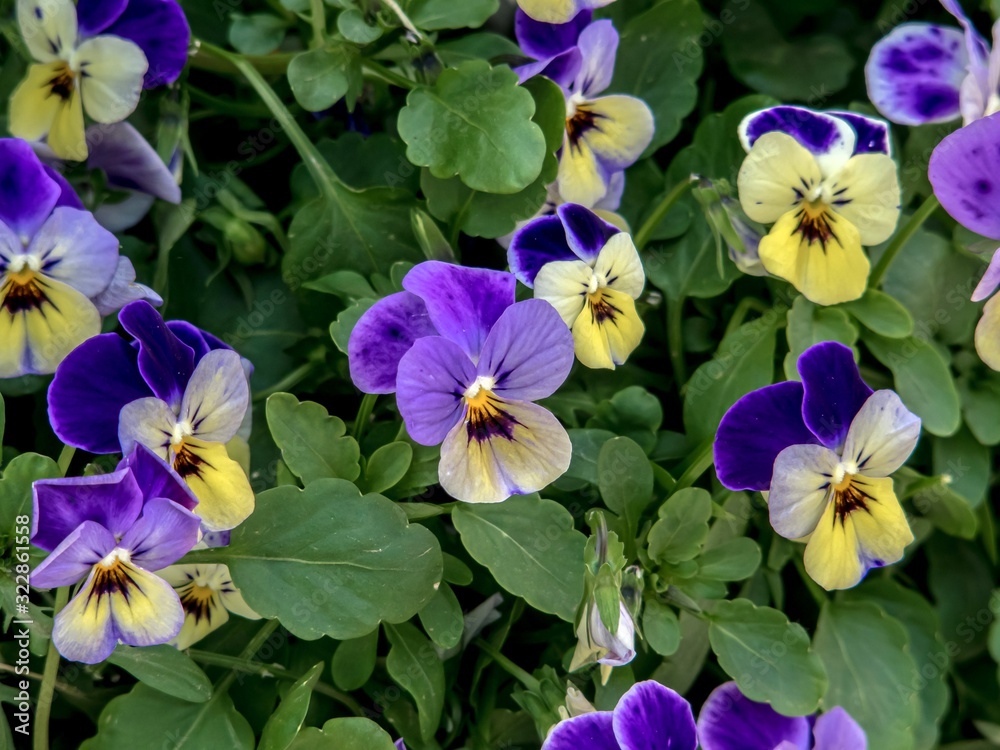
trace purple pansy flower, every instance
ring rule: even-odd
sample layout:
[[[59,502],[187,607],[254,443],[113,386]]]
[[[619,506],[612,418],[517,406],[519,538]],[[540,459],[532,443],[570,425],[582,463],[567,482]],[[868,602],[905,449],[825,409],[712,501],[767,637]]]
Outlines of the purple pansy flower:
[[[542,750],[695,750],[698,744],[694,719],[690,704],[675,692],[654,681],[644,681],[636,684],[623,695],[613,711],[588,712],[562,721],[554,727],[543,744]]]
[[[32,584],[40,588],[69,586],[86,579],[70,603],[55,616],[52,641],[65,659],[96,664],[109,657],[118,642],[138,646],[162,644],[174,637],[183,625],[184,613],[179,598],[167,582],[153,574],[184,556],[198,541],[200,519],[192,511],[198,502],[176,473],[150,451],[140,446],[109,475],[36,481],[33,489],[34,507],[31,543],[51,553],[32,573]]]
[[[553,305],[573,334],[575,352],[578,359],[589,368],[613,368],[624,363],[643,338],[644,326],[634,304],[644,290],[645,278],[642,263],[630,235],[580,205],[565,204],[556,209],[556,215],[534,219],[516,232],[508,249],[508,260],[511,270],[520,281],[534,290],[534,296]]]
[[[957,0],[941,0],[941,5],[958,20],[962,29],[919,22],[900,24],[874,46],[866,66],[866,74],[869,96],[876,108],[888,119],[899,124],[918,125],[950,121],[961,115],[965,125],[995,112],[1000,104],[1000,49],[991,49],[986,40],[976,31]]]
[[[564,26],[534,24],[524,31],[525,40],[536,55],[549,55],[561,48],[576,34],[575,46],[563,50],[552,58],[543,57],[534,67],[549,74],[557,75],[566,95],[566,130],[560,154],[556,187],[563,201],[594,207],[622,184],[620,173],[636,161],[652,140],[654,129],[653,113],[641,99],[624,95],[599,96],[611,83],[619,40],[618,34],[610,20],[601,20],[588,24],[579,33],[573,24]],[[530,66],[522,71],[522,78],[532,71]]]
[[[413,268],[402,281],[405,290],[379,301],[363,315],[353,331],[348,348],[351,377],[360,390],[370,393],[396,393],[399,409],[411,437],[422,445],[442,445],[439,479],[446,492],[460,500],[471,502],[499,502],[514,494],[530,493],[545,487],[568,468],[571,448],[566,431],[549,411],[531,402],[552,395],[567,377],[573,361],[573,338],[552,306],[538,299],[514,303],[515,278],[512,274],[427,261]]]
[[[697,731],[702,750],[867,750],[867,738],[860,726],[843,708],[836,707],[818,717],[785,717],[766,704],[753,702],[742,694],[735,682],[728,682],[715,689],[704,703],[698,718]]]
[[[135,274],[128,259],[120,257],[118,239],[97,223],[60,176],[42,164],[28,143],[15,139],[0,139],[0,378],[50,373],[74,347],[100,332],[102,316],[118,310],[127,291],[145,295],[144,291],[123,289],[119,279],[120,272]]]
[[[801,381],[788,381],[753,391],[736,402],[722,418],[714,444],[715,466],[720,482],[729,489],[767,491],[771,525],[780,536],[795,540],[809,537],[803,562],[809,575],[825,589],[841,589],[856,585],[869,569],[898,561],[914,537],[894,492],[891,475],[905,462],[916,446],[921,424],[892,390],[872,391],[861,378],[850,348],[835,342],[823,342],[808,349],[797,361]]]
[[[115,333],[96,336],[74,350],[61,364],[49,389],[49,420],[62,442],[93,453],[131,452],[136,444],[144,445],[169,462],[187,482],[201,502],[199,512],[207,529],[215,531],[233,528],[253,511],[254,496],[242,467],[227,454],[226,442],[246,433],[249,408],[249,363],[218,339],[181,320],[166,323],[148,303],[138,300],[121,309],[118,320],[135,341],[131,344]]]
[[[135,110],[142,90],[176,81],[186,62],[190,31],[182,10],[175,0],[41,0],[18,0],[17,15],[22,36],[34,62],[11,97],[10,130],[14,135],[33,141],[48,136],[48,144],[58,157],[80,161],[87,159],[88,147],[84,130],[84,112],[97,123],[108,124],[122,121]]]
[[[517,0],[519,8],[531,18],[536,21],[551,24],[564,24],[574,19],[579,13],[606,6],[615,0]]]
[[[945,210],[968,230],[1000,242],[1000,170],[1000,156],[995,145],[1000,141],[1000,113],[979,120],[947,136],[933,152],[929,164],[928,174],[936,196]],[[1000,370],[1000,294],[987,301],[975,334],[975,345],[982,360],[993,369]],[[995,249],[988,267],[972,296],[972,300],[977,302],[992,296],[1000,284],[1000,249]]]
[[[579,12],[571,21],[560,24],[545,23],[534,20],[519,8],[515,17],[515,37],[522,51],[535,61],[514,69],[522,82],[536,75],[544,75],[563,87],[569,86],[575,79],[582,63],[582,55],[578,45],[579,35],[592,23],[592,13],[588,11]]]

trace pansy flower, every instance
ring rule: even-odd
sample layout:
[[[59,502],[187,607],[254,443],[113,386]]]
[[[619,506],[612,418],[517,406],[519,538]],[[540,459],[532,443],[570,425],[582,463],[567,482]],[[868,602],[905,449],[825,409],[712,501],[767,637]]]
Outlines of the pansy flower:
[[[739,137],[748,154],[738,174],[738,190],[742,206],[750,220],[774,226],[759,244],[759,256],[767,272],[791,282],[809,301],[830,306],[859,298],[865,290],[871,265],[861,246],[880,244],[893,234],[900,212],[900,193],[895,164],[891,158],[888,128],[884,122],[852,113],[821,113],[798,107],[779,106],[749,114],[739,125]]]
[[[449,495],[466,502],[499,502],[514,494],[532,493],[546,486],[567,470],[572,449],[566,431],[549,411],[531,402],[553,394],[569,374],[573,359],[573,339],[553,307],[540,299],[514,303],[515,278],[510,274],[428,261],[413,268],[403,280],[404,291],[380,300],[362,316],[352,333],[348,348],[352,381],[367,393],[397,393],[397,403],[411,438],[423,445],[442,445],[438,480]]]
[[[613,711],[588,712],[562,721],[553,728],[542,746],[542,750],[671,750],[695,750],[698,744],[695,722],[690,705],[676,692],[654,681],[638,682],[622,696]]]
[[[610,20],[592,22],[578,33],[575,46],[551,59],[544,57],[534,67],[558,76],[566,94],[566,127],[559,159],[559,167],[556,186],[563,201],[593,207],[621,184],[620,173],[635,162],[652,140],[654,129],[653,113],[641,99],[624,95],[597,96],[611,84],[619,38]],[[529,54],[548,55],[561,47],[577,30],[570,24],[571,34],[563,27],[551,26],[547,35],[543,24],[531,27]],[[527,68],[521,72],[523,77],[534,69]],[[525,41],[530,38],[524,31]]]
[[[977,32],[957,0],[941,0],[941,5],[958,20],[962,29],[923,22],[901,23],[874,45],[865,68],[869,98],[882,115],[892,122],[912,126],[951,121],[960,117],[967,124],[996,112],[1000,106],[1000,49],[993,47]]]
[[[14,136],[36,141],[48,135],[48,144],[59,158],[86,160],[88,149],[84,131],[84,112],[97,123],[109,124],[123,120],[136,109],[143,87],[149,88],[176,80],[185,64],[190,33],[184,14],[175,0],[42,0],[18,0],[17,12],[21,35],[34,61],[26,77],[12,94],[9,127]]]
[[[869,569],[898,561],[914,538],[895,494],[891,475],[907,460],[917,443],[921,420],[905,408],[897,394],[890,390],[872,391],[861,378],[850,348],[835,342],[823,342],[808,349],[797,361],[801,381],[788,381],[754,391],[737,401],[722,418],[713,449],[718,480],[729,489],[767,491],[770,522],[777,534],[792,540],[808,539],[804,557],[806,570],[817,583],[829,590],[855,586]]]
[[[1000,242],[1000,176],[1000,156],[995,145],[1000,141],[1000,114],[995,114],[975,122],[947,136],[932,154],[929,164],[928,174],[935,193],[943,208],[961,224],[971,231]],[[1000,370],[1000,295],[993,295],[1000,283],[1000,249],[995,249],[990,264],[971,297],[976,302],[989,298],[975,332],[975,346],[982,360],[994,370]]]
[[[533,19],[519,8],[515,16],[515,38],[523,53],[534,60],[514,69],[522,81],[537,75],[542,75],[565,87],[571,84],[578,74],[582,61],[581,52],[577,45],[580,34],[592,23],[592,12],[583,10],[567,23],[545,23]]]
[[[51,640],[66,659],[97,664],[108,657],[119,642],[135,646],[162,644],[176,636],[184,619],[182,604],[170,584],[153,574],[184,556],[198,541],[200,519],[192,511],[197,501],[174,471],[150,451],[140,446],[109,475],[35,481],[33,491],[34,507],[31,543],[51,553],[32,573],[32,585],[41,588],[69,586],[85,581],[65,608],[55,616]]]
[[[704,703],[698,718],[697,728],[702,750],[867,750],[867,739],[865,733],[853,718],[842,708],[836,707],[817,717],[788,717],[778,714],[770,705],[751,701],[742,694],[735,682],[728,682],[715,689]]]
[[[613,0],[517,0],[519,8],[534,20],[550,24],[562,24],[572,20],[583,11],[603,7],[615,1]]]
[[[579,205],[565,203],[557,209],[555,215],[535,219],[516,232],[508,250],[508,259],[511,270],[520,281],[534,290],[534,297],[551,303],[572,331],[576,356],[584,365],[594,368],[611,368],[623,364],[642,339],[644,326],[635,308],[635,301],[641,295],[645,282],[644,270],[631,236]]]
[[[147,302],[137,301],[124,307],[118,316],[123,328],[136,339],[133,345],[115,333],[96,336],[73,351],[59,367],[49,390],[49,420],[62,442],[93,453],[131,452],[137,444],[145,445],[170,464],[183,477],[200,500],[199,514],[208,530],[232,529],[250,515],[254,506],[254,495],[241,465],[228,455],[226,444],[244,430],[249,403],[248,368],[237,353],[217,339],[182,321],[165,322]]]
[[[0,378],[52,373],[60,361],[77,345],[100,332],[101,316],[116,310],[111,292],[117,292],[116,276],[120,263],[118,239],[98,224],[64,182],[42,164],[28,143],[15,139],[0,139]]]

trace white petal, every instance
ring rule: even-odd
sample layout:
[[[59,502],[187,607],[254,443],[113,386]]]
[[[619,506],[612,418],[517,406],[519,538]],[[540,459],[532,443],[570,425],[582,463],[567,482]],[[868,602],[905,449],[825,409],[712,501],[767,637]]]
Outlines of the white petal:
[[[869,153],[853,156],[841,171],[825,185],[825,196],[835,210],[858,228],[863,245],[876,245],[888,239],[895,230],[900,213],[900,189],[895,163],[888,155]]]
[[[816,190],[820,186],[822,177],[818,163],[811,153],[790,136],[779,132],[768,132],[758,139],[743,162],[738,175],[738,190],[742,207],[751,220],[763,223],[773,223]]]
[[[168,449],[176,421],[176,416],[167,403],[154,397],[147,397],[132,402],[123,407],[119,416],[119,440],[124,454],[129,455],[134,449],[136,444],[140,443],[149,448],[164,460],[168,460]]]
[[[77,17],[75,4],[70,0],[18,0],[17,15],[22,37],[34,59],[40,62],[51,62],[57,60],[66,60],[75,46],[77,38]]]
[[[780,452],[775,460],[773,475],[768,498],[768,504],[771,525],[778,534],[789,539],[799,539],[813,532],[828,503],[831,477],[839,461],[837,454],[823,446],[815,445],[793,445]]]
[[[603,277],[610,288],[624,293],[636,300],[641,294],[645,283],[645,275],[640,257],[631,237],[628,233],[622,232],[612,236],[598,255],[594,271],[599,277]]]
[[[246,413],[249,402],[249,389],[239,354],[231,350],[215,350],[204,356],[195,369],[184,393],[180,411],[180,422],[189,424],[193,435],[201,441],[227,443],[238,431]]]
[[[844,461],[856,464],[860,473],[870,477],[886,477],[903,465],[915,448],[921,430],[921,420],[906,408],[896,393],[890,390],[879,390],[869,397],[853,420],[846,437],[843,455]]]
[[[82,43],[73,57],[74,68],[80,71],[80,87],[85,111],[96,122],[108,124],[122,121],[132,113],[138,104],[148,63],[140,47],[129,40],[112,36],[97,36]]]
[[[557,311],[567,326],[572,326],[584,307],[593,271],[588,264],[580,260],[556,261],[545,264],[539,271],[534,281],[534,297],[549,302]]]

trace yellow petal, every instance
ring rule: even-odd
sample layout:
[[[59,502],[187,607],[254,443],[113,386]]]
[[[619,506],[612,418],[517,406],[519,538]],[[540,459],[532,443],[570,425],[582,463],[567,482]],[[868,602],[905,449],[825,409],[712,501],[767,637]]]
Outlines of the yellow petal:
[[[867,153],[853,156],[826,189],[831,204],[834,210],[858,228],[862,244],[869,246],[881,243],[888,239],[894,231],[900,214],[900,189],[895,162],[885,154]]]
[[[220,531],[234,528],[247,518],[253,511],[255,504],[254,494],[246,475],[238,462],[229,457],[223,444],[205,442],[187,436],[178,446],[174,446],[174,467],[185,480],[200,502],[194,512],[201,518],[204,525],[209,531]]]
[[[78,89],[74,89],[70,97],[59,109],[49,131],[47,142],[54,154],[60,158],[81,161],[86,161],[89,151],[86,141],[81,93]]]
[[[870,269],[869,261],[862,248],[858,231],[850,222],[827,209],[816,221],[825,221],[830,231],[821,240],[810,236],[802,230],[803,212],[809,211],[809,207],[803,207],[782,216],[760,243],[759,252],[762,263],[769,273],[789,281],[809,300],[819,305],[832,305],[857,299],[864,293]]]
[[[611,237],[599,253],[594,270],[597,275],[605,280],[609,288],[619,291],[636,300],[641,295],[645,284],[645,275],[640,257],[631,236],[624,231]]]
[[[905,548],[914,538],[905,515],[894,492],[893,481],[890,477],[871,478],[856,474],[851,484],[868,495],[865,508],[853,511],[849,516],[855,524],[860,546],[865,559],[870,565],[881,566],[897,562],[902,558]]]
[[[576,203],[590,208],[605,196],[608,187],[590,145],[582,139],[574,143],[570,142],[569,138],[565,138],[560,156],[557,180],[559,193],[565,202]]]
[[[555,24],[565,23],[572,19],[576,12],[576,4],[574,0],[518,0],[518,4],[524,12],[534,20],[546,23]]]
[[[111,609],[109,597],[100,595],[94,590],[96,568],[91,573],[84,585],[63,610],[58,613],[53,624],[53,641],[59,652],[65,658],[86,663],[96,663],[104,660],[114,648],[116,641],[111,622]]]
[[[819,187],[822,179],[820,168],[814,156],[789,135],[778,132],[770,132],[763,135],[758,139],[741,165],[737,180],[740,201],[744,211],[751,220],[763,223],[775,222]]]
[[[636,161],[650,143],[654,132],[654,119],[651,111],[644,101],[635,97],[624,95],[610,95],[583,102],[577,106],[577,113],[585,115],[592,123],[591,127],[585,129],[582,136],[596,155],[613,171],[624,169]]]
[[[574,323],[572,329],[576,356],[586,367],[614,369],[616,365],[623,364],[631,353],[640,344],[644,331],[644,326],[635,308],[635,301],[628,295],[610,288],[604,288],[589,296],[587,304]]]
[[[808,541],[804,555],[805,568],[814,581],[827,590],[851,588],[860,581],[866,570],[860,556],[860,551],[855,524],[851,521],[849,516],[842,522],[835,513],[835,503],[829,502],[818,524]]]
[[[58,93],[53,91],[52,81],[59,79],[65,80],[67,69],[65,62],[57,61],[30,66],[26,77],[15,90],[11,98],[9,128],[12,135],[30,141],[39,140],[55,131],[55,142],[50,134],[49,144],[58,158],[84,160],[88,154],[85,140],[82,108],[76,88],[59,87]],[[68,86],[74,86],[71,78]]]
[[[1000,294],[993,296],[985,305],[982,317],[977,325],[975,333],[975,346],[983,362],[993,369],[1000,371]]]

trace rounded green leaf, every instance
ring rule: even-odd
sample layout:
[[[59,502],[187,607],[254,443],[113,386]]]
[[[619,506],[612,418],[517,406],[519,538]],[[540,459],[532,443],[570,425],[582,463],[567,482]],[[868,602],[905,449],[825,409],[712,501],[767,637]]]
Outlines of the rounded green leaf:
[[[329,415],[326,409],[314,402],[299,402],[292,394],[278,392],[267,399],[266,412],[268,424],[274,441],[281,450],[283,459],[293,473],[302,479],[304,484],[323,478],[357,479],[360,473],[358,443],[351,437],[346,435],[346,425],[340,418]]]
[[[312,695],[312,691],[322,672],[324,664],[321,662],[316,664],[297,681],[290,688],[275,711],[268,719],[263,729],[257,750],[286,750],[298,733],[305,719]]]
[[[339,644],[332,659],[331,666],[332,674],[335,685],[342,690],[349,691],[361,688],[371,676],[376,665],[378,638],[378,628],[368,634],[354,639],[345,640]]]
[[[604,443],[599,453],[597,466],[598,484],[603,499],[608,508],[625,519],[630,535],[634,538],[638,529],[640,516],[652,500],[654,479],[652,469],[644,451],[636,442],[626,437],[615,437]]]
[[[499,0],[462,0],[458,3],[453,0],[410,0],[404,4],[411,21],[419,28],[430,31],[445,29],[477,28],[483,25],[499,8]]]
[[[912,335],[914,328],[914,321],[908,310],[899,302],[889,295],[876,289],[868,289],[860,299],[838,306],[849,313],[867,328],[880,335],[889,338],[904,338]]]
[[[724,670],[736,681],[744,695],[754,701],[768,703],[778,712],[790,716],[803,716],[815,712],[827,688],[827,679],[822,663],[811,647],[808,634],[799,624],[789,622],[782,612],[766,607],[757,607],[746,599],[718,602],[710,617],[709,636],[711,646]]]
[[[461,641],[464,628],[464,623],[462,607],[451,587],[446,583],[442,582],[434,597],[419,613],[420,622],[431,639],[435,644],[443,649],[451,649]]]
[[[434,176],[443,179],[458,175],[469,188],[491,193],[516,193],[529,185],[539,176],[546,151],[545,139],[541,129],[532,119],[536,107],[530,92],[518,85],[517,75],[506,66],[492,68],[484,61],[470,61],[442,72],[433,88],[418,88],[410,93],[398,119],[399,134],[408,145],[407,156],[414,164],[429,167]]]
[[[368,461],[365,472],[365,487],[368,492],[382,492],[396,485],[405,475],[410,466],[413,456],[413,451],[410,445],[404,442],[393,442],[378,448],[371,456]]]
[[[107,661],[123,669],[148,686],[168,695],[190,702],[203,702],[212,697],[212,685],[202,670],[184,653],[169,645],[160,645],[141,647],[135,647],[119,644]]]
[[[392,679],[412,696],[417,706],[421,736],[426,740],[434,734],[440,721],[445,699],[445,680],[443,663],[429,640],[413,625],[407,622],[396,625],[385,625],[385,631],[391,646],[386,662],[386,667]]]
[[[708,522],[712,514],[712,498],[706,490],[699,488],[684,488],[674,494],[665,501],[658,510],[658,519],[651,528],[647,538],[649,555],[654,560],[660,562],[677,563],[691,560],[698,555],[708,536],[709,530]]]
[[[322,729],[310,728],[301,732],[290,746],[288,750],[396,750],[391,738],[381,727],[369,719],[352,717],[333,719],[326,722]]]
[[[681,640],[679,620],[673,609],[653,598],[648,598],[645,603],[642,615],[642,634],[648,644],[654,651],[662,656],[671,656],[678,650]]]

